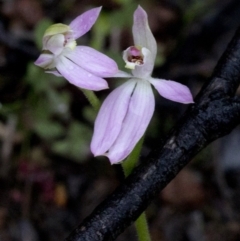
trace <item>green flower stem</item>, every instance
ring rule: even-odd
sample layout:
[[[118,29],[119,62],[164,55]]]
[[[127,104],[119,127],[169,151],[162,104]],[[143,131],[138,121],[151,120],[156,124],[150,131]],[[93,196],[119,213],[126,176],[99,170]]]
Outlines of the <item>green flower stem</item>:
[[[98,98],[93,91],[84,89],[81,89],[81,90],[90,103],[96,112],[97,111],[100,109],[100,102]]]
[[[138,161],[143,142],[144,138],[145,137],[142,137],[133,150],[126,160],[122,163],[122,165],[125,177],[127,177],[132,171],[136,165]],[[138,219],[135,222],[136,231],[138,236],[138,240],[141,241],[151,241],[146,218],[145,213],[142,213]],[[98,98],[93,91],[84,89],[81,89],[85,96],[88,100],[94,109],[94,110],[98,111],[100,107],[100,102]]]
[[[126,177],[130,174],[137,164],[140,155],[140,151],[141,151],[144,138],[145,137],[142,137],[137,144],[133,150],[127,158],[121,163],[124,173],[125,177]]]
[[[137,230],[138,240],[141,241],[151,241],[151,238],[149,232],[146,216],[144,211],[135,222],[136,232]]]
[[[122,165],[125,176],[126,177],[130,174],[136,165],[138,161],[144,138],[145,137],[142,137],[135,147],[131,153],[125,161],[123,161]],[[135,222],[136,231],[138,236],[138,240],[141,241],[151,241],[147,222],[146,217],[144,211]]]

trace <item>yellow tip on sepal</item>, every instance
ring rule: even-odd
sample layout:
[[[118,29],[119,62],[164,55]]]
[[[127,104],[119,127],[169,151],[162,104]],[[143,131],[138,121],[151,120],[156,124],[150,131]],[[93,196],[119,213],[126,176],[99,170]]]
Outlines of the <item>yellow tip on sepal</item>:
[[[59,24],[54,24],[47,28],[44,34],[44,37],[53,35],[58,34],[63,34],[68,32],[72,30],[70,28],[69,26],[64,24],[58,23]]]

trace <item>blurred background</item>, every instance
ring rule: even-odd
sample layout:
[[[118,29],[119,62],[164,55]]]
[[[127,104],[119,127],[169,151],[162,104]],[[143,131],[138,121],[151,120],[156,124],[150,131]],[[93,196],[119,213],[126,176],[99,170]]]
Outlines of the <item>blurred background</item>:
[[[211,74],[215,65],[231,39],[239,24],[240,8],[240,0],[152,0],[144,1],[110,0],[0,0],[0,241],[61,241],[108,195],[125,179],[120,165],[111,166],[106,157],[93,158],[88,147],[92,136],[95,113],[80,90],[63,79],[46,73],[33,64],[41,52],[43,33],[50,24],[59,22],[67,24],[77,16],[92,7],[103,6],[102,12],[92,30],[78,40],[78,44],[91,46],[105,53],[117,61],[119,68],[123,69],[122,51],[133,44],[131,30],[133,13],[139,3],[148,12],[150,27],[158,43],[158,55],[153,76],[160,78],[171,79],[187,85],[195,96],[203,84]],[[216,141],[196,156],[188,166],[157,196],[147,210],[151,234],[154,241],[240,241],[240,157],[239,153],[240,137],[240,129],[238,128],[228,136]],[[147,132],[141,157],[146,156],[152,148],[157,148],[188,106],[165,100],[156,93],[156,111]],[[119,236],[117,241],[137,240],[133,225]],[[126,80],[109,79],[110,90]],[[109,89],[96,94],[103,101]]]

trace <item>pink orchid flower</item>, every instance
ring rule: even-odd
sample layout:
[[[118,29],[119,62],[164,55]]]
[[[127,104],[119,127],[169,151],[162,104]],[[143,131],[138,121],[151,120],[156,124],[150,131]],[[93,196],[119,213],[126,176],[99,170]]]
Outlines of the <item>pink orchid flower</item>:
[[[111,164],[115,164],[120,162],[128,156],[145,132],[154,112],[155,102],[151,84],[156,88],[160,95],[167,99],[185,104],[189,103],[193,103],[193,99],[189,89],[185,86],[179,83],[173,81],[161,79],[156,79],[151,77],[157,52],[157,46],[156,41],[149,27],[147,15],[145,11],[139,6],[134,14],[133,35],[134,41],[134,45],[125,50],[123,54],[123,58],[126,63],[126,67],[132,69],[132,76],[124,72],[120,72],[115,76],[122,77],[131,77],[128,81],[116,89],[107,97],[102,105],[95,122],[94,133],[91,144],[91,150],[95,156],[104,155],[110,159]]]
[[[101,10],[101,7],[97,7],[85,12],[72,21],[69,26],[64,24],[55,24],[50,26],[45,32],[43,39],[43,48],[42,53],[35,62],[35,64],[45,69],[47,73],[51,73],[57,76],[62,76],[68,80],[71,83],[81,88],[97,91],[108,88],[108,83],[102,78],[111,76],[118,72],[117,64],[111,59],[105,55],[87,46],[76,46],[76,39],[82,36],[90,30],[97,19]]]

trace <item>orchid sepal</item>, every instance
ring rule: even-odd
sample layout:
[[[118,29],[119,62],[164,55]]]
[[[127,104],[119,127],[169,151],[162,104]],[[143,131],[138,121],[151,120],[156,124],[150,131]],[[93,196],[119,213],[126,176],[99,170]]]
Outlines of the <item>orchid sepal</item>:
[[[146,48],[150,50],[155,61],[156,56],[157,52],[157,44],[155,39],[152,33],[150,28],[149,28],[147,12],[146,14],[145,10],[140,6],[138,6],[138,7],[134,13],[134,21],[132,29],[134,42],[135,46],[141,46]]]

